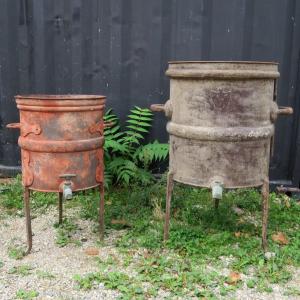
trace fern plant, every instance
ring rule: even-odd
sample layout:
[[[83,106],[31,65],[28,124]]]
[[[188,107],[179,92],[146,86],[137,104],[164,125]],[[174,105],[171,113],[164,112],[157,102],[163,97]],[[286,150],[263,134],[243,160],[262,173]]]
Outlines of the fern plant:
[[[156,140],[151,143],[144,144],[144,140],[152,125],[153,113],[148,109],[135,106],[128,115],[125,128],[123,130],[120,126],[119,118],[113,113],[112,109],[107,111],[104,117],[104,122],[111,122],[115,125],[109,128],[105,128],[104,134],[105,136],[105,143],[104,147],[105,153],[105,172],[106,184],[108,185],[114,182],[124,184],[128,184],[133,181],[138,181],[144,184],[149,183],[153,178],[150,167],[155,163],[164,161],[168,157],[169,145],[165,143],[160,143]]]

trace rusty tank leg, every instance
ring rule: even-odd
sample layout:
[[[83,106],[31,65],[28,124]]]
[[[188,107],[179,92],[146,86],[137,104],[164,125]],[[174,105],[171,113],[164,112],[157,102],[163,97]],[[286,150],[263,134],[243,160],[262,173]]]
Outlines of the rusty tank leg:
[[[167,176],[167,183],[166,202],[166,209],[165,216],[164,235],[164,241],[166,241],[169,237],[169,232],[170,216],[170,212],[172,193],[174,185],[173,177],[173,173],[169,172]]]
[[[269,204],[269,182],[268,178],[266,178],[263,183],[261,191],[262,197],[262,247],[264,252],[268,251],[267,250],[267,226],[268,222]]]
[[[27,249],[25,253],[25,255],[28,255],[30,252],[32,248],[32,230],[31,225],[30,206],[30,192],[29,188],[25,187],[24,190],[24,205],[26,221],[27,240]]]
[[[59,202],[58,204],[59,212],[59,224],[62,224],[63,218],[63,195],[60,191],[58,194],[58,198]]]
[[[104,182],[101,182],[99,187],[100,195],[99,212],[99,226],[100,240],[103,240],[104,238],[104,229],[105,231],[104,224],[104,211],[105,207],[104,207],[105,202],[104,197]]]
[[[214,206],[217,211],[219,207],[219,205],[220,199],[214,199]]]

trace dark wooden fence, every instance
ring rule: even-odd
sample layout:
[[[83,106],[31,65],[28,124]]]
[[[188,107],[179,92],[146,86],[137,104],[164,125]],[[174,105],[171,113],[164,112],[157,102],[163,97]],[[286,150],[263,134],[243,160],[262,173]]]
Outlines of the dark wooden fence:
[[[5,175],[16,169],[20,162],[17,140],[18,133],[6,130],[4,124],[18,120],[18,115],[13,98],[14,94],[31,93],[100,93],[108,96],[107,106],[113,108],[123,119],[133,105],[147,107],[151,103],[165,102],[168,97],[169,81],[164,74],[169,60],[251,60],[276,61],[280,62],[279,104],[293,106],[295,110],[294,117],[282,117],[277,124],[275,152],[271,165],[271,179],[298,186],[300,179],[299,117],[300,101],[299,51],[300,47],[300,1],[292,0],[97,0],[0,0],[0,173]],[[157,116],[150,136],[163,141],[167,139],[164,116]]]

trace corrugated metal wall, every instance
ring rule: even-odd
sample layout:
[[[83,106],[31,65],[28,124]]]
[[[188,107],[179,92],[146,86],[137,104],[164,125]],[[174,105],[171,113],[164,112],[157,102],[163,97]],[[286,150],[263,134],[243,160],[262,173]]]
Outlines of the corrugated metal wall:
[[[124,118],[129,108],[135,105],[145,107],[152,103],[164,102],[168,99],[169,81],[164,75],[169,60],[259,60],[280,62],[279,104],[293,106],[296,112],[293,118],[281,118],[277,124],[275,153],[271,167],[271,179],[293,181],[297,186],[300,179],[299,131],[298,131],[300,100],[299,92],[300,2],[295,0],[118,0],[0,0],[0,98],[1,120],[0,169],[7,171],[7,166],[15,166],[19,164],[19,151],[17,145],[17,132],[8,131],[4,127],[6,123],[19,120],[13,99],[14,94],[29,93],[98,93],[108,95],[108,105]],[[165,122],[164,116],[156,116],[151,136],[166,141]]]

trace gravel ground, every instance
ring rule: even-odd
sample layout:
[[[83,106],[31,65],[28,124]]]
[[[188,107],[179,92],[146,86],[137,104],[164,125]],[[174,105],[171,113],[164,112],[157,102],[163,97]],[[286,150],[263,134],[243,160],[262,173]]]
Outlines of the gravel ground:
[[[11,245],[24,247],[25,236],[24,217],[6,217],[0,224],[0,300],[15,299],[17,291],[21,289],[28,290],[36,290],[39,294],[37,299],[116,299],[119,295],[116,291],[108,290],[101,284],[94,289],[86,291],[76,289],[76,284],[72,277],[76,274],[82,275],[99,270],[94,257],[86,254],[86,249],[91,247],[99,249],[99,257],[104,258],[113,255],[119,255],[112,243],[122,234],[122,231],[111,231],[105,241],[105,246],[100,247],[97,243],[97,236],[93,231],[94,223],[76,218],[79,229],[75,234],[74,238],[84,241],[81,246],[70,244],[60,249],[55,242],[56,230],[52,227],[58,217],[55,209],[51,208],[44,214],[39,215],[32,220],[33,230],[34,234],[33,241],[33,249],[31,254],[18,261],[8,257],[8,249]],[[273,292],[269,293],[259,293],[253,289],[247,288],[246,284],[237,290],[235,294],[228,296],[228,299],[241,299],[245,300],[252,299],[276,300],[287,299],[295,300],[300,298],[300,296],[288,295],[283,295],[289,285],[289,287],[300,289],[300,269],[295,269],[293,279],[289,282],[287,286],[272,285]],[[17,274],[13,274],[12,268],[16,267],[26,265],[30,266],[29,274],[23,275]],[[78,216],[78,211],[74,208],[67,211],[68,217],[74,216]],[[168,295],[161,290],[158,299],[163,298]],[[231,270],[223,269],[224,275]],[[229,258],[224,257],[224,266]],[[242,281],[247,278],[242,274]],[[1,261],[3,265],[1,268]],[[53,275],[51,278],[49,274]]]
[[[82,275],[99,270],[93,257],[86,254],[84,250],[90,247],[95,247],[97,239],[96,234],[92,232],[92,225],[89,221],[79,220],[76,221],[80,229],[78,233],[88,240],[80,246],[69,244],[65,247],[60,248],[55,243],[55,236],[56,230],[52,227],[57,218],[57,214],[52,208],[48,213],[40,216],[32,220],[33,232],[34,232],[32,253],[21,260],[12,259],[8,257],[8,249],[12,243],[15,245],[24,245],[25,236],[24,218],[16,218],[8,217],[0,224],[0,259],[3,263],[3,267],[0,270],[0,299],[15,299],[16,293],[19,289],[38,291],[39,295],[36,299],[116,299],[118,293],[114,291],[105,289],[102,285],[95,289],[88,291],[77,290],[73,277],[76,273]],[[8,273],[12,268],[21,265],[29,265],[32,267],[31,274],[24,276]],[[108,246],[100,248],[102,253],[109,253],[111,248],[109,241],[105,241]],[[52,274],[55,278],[40,278],[41,271]],[[112,233],[109,238],[113,239],[116,234]],[[67,215],[70,216],[70,210]]]

